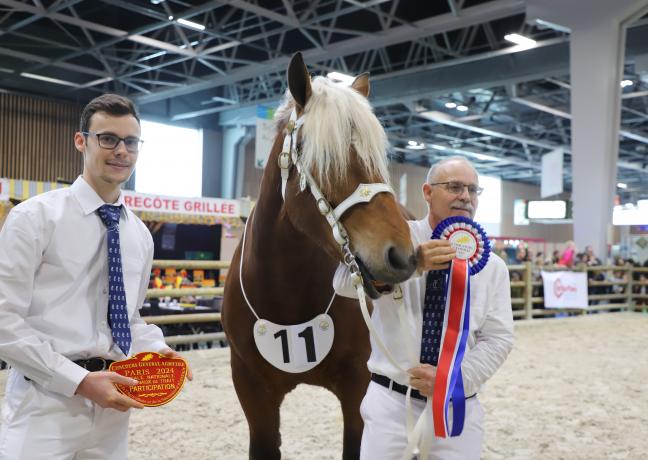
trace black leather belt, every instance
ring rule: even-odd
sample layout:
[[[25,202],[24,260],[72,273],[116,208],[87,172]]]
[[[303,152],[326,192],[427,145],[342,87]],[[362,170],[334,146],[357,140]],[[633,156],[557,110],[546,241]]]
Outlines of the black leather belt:
[[[111,360],[102,358],[95,357],[90,359],[80,360],[74,361],[74,363],[83,368],[91,372],[96,372],[101,371],[108,370],[109,366],[115,361]],[[25,380],[30,381],[32,380],[25,376]]]
[[[109,366],[115,361],[107,359],[95,357],[84,360],[80,360],[74,361],[74,363],[91,372],[96,372],[101,371],[108,370]]]
[[[379,384],[380,385],[404,395],[407,393],[407,386],[399,384],[396,382],[383,375],[372,373],[371,380]],[[418,390],[412,389],[409,395],[413,398],[418,399],[423,401],[427,401],[427,397],[421,394]],[[472,398],[476,396],[476,394],[473,394],[465,398],[466,400]]]

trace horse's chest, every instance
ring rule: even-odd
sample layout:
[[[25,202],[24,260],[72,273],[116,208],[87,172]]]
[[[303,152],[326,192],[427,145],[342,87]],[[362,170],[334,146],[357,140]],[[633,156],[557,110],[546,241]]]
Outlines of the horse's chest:
[[[332,318],[328,314],[324,313],[304,323],[293,325],[285,325],[277,324],[265,319],[258,319],[253,325],[253,335],[258,350],[265,360],[280,370],[291,373],[298,373],[305,372],[315,367],[327,356],[331,349],[334,337],[334,326]]]

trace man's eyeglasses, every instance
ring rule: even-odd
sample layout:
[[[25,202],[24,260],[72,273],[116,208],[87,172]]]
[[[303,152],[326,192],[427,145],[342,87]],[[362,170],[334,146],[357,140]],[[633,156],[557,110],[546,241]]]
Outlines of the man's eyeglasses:
[[[144,141],[136,137],[131,136],[124,138],[122,138],[114,134],[107,133],[81,132],[85,135],[92,135],[97,137],[98,143],[101,148],[110,149],[115,149],[122,140],[128,152],[137,154],[142,147]]]
[[[432,186],[439,185],[443,185],[446,190],[450,193],[455,195],[459,195],[463,193],[465,187],[466,189],[467,187],[469,195],[473,197],[481,195],[484,189],[483,188],[473,184],[463,184],[462,182],[454,181],[448,182],[432,183],[428,184]]]

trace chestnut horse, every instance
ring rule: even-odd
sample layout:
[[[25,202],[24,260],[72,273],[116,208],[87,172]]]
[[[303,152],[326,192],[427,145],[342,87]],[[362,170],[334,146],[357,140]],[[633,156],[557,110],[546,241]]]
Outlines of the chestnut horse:
[[[276,459],[281,458],[280,407],[285,395],[301,383],[322,386],[335,394],[341,403],[344,423],[343,459],[358,459],[363,425],[359,410],[370,376],[366,366],[370,350],[368,333],[356,300],[335,296],[332,287],[333,275],[340,261],[356,258],[368,295],[375,298],[379,292],[409,278],[416,264],[408,227],[389,187],[386,160],[386,134],[368,104],[369,83],[367,74],[359,76],[350,87],[338,85],[323,77],[311,78],[299,52],[292,59],[288,69],[289,94],[275,116],[278,132],[264,172],[257,204],[248,220],[242,240],[234,254],[225,287],[222,315],[222,323],[230,345],[233,383],[248,422],[250,435],[249,454],[250,459]],[[314,340],[301,333],[290,342],[288,329],[278,329],[274,335],[265,333],[270,325],[302,325],[326,312],[331,316],[334,333],[328,354],[317,363]],[[311,367],[287,371],[275,366],[291,366],[293,350],[305,345]],[[278,354],[278,364],[273,365],[257,345],[263,334]],[[323,331],[330,323],[320,323]]]

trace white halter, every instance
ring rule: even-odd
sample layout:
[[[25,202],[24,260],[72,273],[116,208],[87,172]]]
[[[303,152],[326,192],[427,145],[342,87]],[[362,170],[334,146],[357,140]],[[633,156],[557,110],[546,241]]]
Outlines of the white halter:
[[[355,191],[334,209],[326,199],[309,171],[302,166],[300,153],[297,149],[297,139],[299,130],[303,124],[303,116],[298,118],[294,108],[286,128],[286,135],[284,139],[283,148],[278,158],[278,164],[281,170],[282,184],[282,196],[285,201],[285,194],[286,186],[292,164],[296,166],[300,179],[300,190],[304,191],[308,186],[317,203],[318,209],[325,218],[332,229],[334,238],[344,252],[345,246],[348,246],[349,242],[347,233],[340,221],[344,213],[357,204],[370,202],[376,194],[384,192],[394,194],[393,188],[384,183],[359,184]]]

